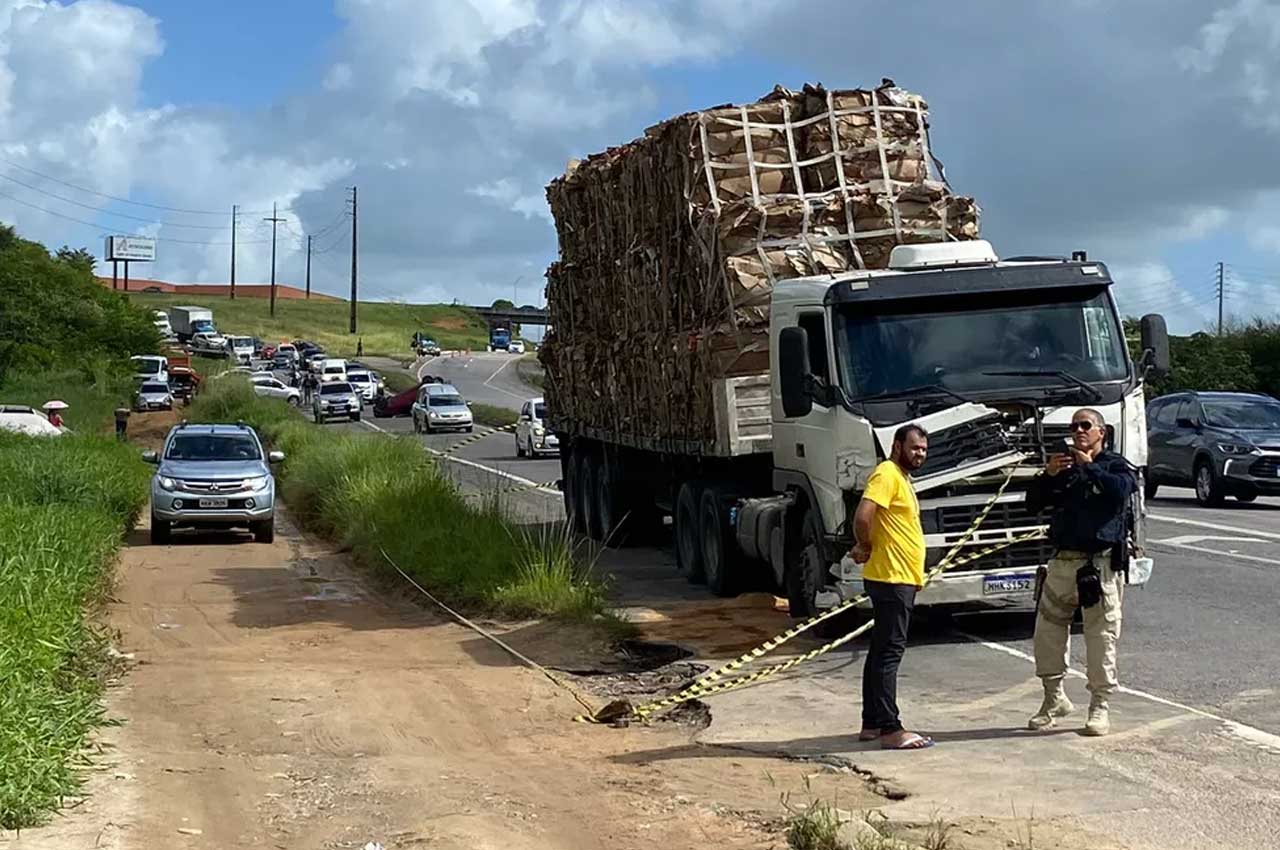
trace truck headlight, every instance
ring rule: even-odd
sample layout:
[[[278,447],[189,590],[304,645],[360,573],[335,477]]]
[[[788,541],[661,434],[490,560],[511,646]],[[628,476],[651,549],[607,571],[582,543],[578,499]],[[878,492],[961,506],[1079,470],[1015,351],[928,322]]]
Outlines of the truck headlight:
[[[178,482],[177,480],[167,476],[159,476],[157,480],[163,490],[174,491],[178,486]]]
[[[1219,450],[1228,455],[1234,455],[1238,456],[1251,454],[1259,451],[1253,446],[1248,444],[1230,443],[1217,443]]]
[[[545,429],[539,426],[535,426],[532,430],[532,433],[536,436],[541,437],[545,435]]]

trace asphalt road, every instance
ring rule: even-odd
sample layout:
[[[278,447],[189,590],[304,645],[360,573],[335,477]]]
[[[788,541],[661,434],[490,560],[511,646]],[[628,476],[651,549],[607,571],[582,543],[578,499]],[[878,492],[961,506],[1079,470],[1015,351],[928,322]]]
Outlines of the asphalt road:
[[[1146,813],[1132,818],[1124,833],[1138,846],[1154,835],[1168,847],[1265,846],[1280,829],[1280,703],[1276,681],[1280,666],[1280,566],[1280,500],[1263,498],[1250,505],[1230,501],[1216,510],[1197,507],[1191,491],[1164,487],[1149,506],[1147,544],[1157,566],[1149,586],[1127,590],[1120,653],[1121,682],[1128,689],[1113,705],[1113,733],[1104,758],[1059,735],[1040,758],[1065,770],[1042,780],[1060,783],[1061,800],[1090,802],[1097,768],[1125,794],[1099,802],[1099,809]],[[1026,615],[989,614],[917,619],[902,670],[901,696],[910,720],[938,733],[940,744],[963,749],[963,770],[982,771],[983,760],[1018,758],[1026,738],[1016,731],[1039,702],[1031,661],[1030,619]],[[759,746],[796,755],[838,754],[871,769],[937,786],[916,801],[969,799],[961,771],[951,792],[944,789],[957,752],[946,750],[942,762],[912,761],[938,772],[935,784],[893,761],[882,766],[879,755],[851,749],[846,737],[805,734],[821,728],[853,731],[857,724],[857,695],[865,643],[859,641],[784,681],[712,700],[714,722],[705,740]],[[615,599],[637,609],[712,600],[704,588],[690,586],[675,575],[670,546],[603,551],[596,564],[613,575]],[[503,433],[471,442],[452,454],[460,462],[448,464],[465,490],[486,492],[559,478],[558,459],[517,460],[512,437]],[[452,381],[467,399],[514,408],[539,391],[521,384],[509,356],[498,354],[432,360],[426,371]],[[532,522],[556,521],[564,516],[557,492],[528,488],[502,496],[516,515]],[[1240,782],[1233,805],[1220,805],[1206,792],[1204,774]],[[361,427],[410,434],[409,419],[369,420]],[[419,438],[436,451],[448,452],[463,436],[435,435]],[[1083,639],[1073,639],[1073,668],[1084,670]],[[1010,774],[991,763],[991,788]],[[1088,700],[1079,681],[1071,691],[1078,704]],[[978,726],[948,733],[945,727],[967,724]],[[1045,797],[1044,812],[1054,811],[1053,797]],[[1153,788],[1133,789],[1134,776]],[[992,798],[974,798],[973,805],[992,805]],[[1062,814],[1080,814],[1063,802]],[[1272,813],[1259,820],[1257,805]],[[778,614],[779,632],[788,621]]]

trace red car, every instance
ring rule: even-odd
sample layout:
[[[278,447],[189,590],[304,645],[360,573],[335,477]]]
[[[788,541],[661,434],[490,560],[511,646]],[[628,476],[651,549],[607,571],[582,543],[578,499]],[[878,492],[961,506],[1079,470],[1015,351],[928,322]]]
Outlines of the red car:
[[[373,404],[374,417],[385,418],[410,415],[412,407],[416,400],[420,385],[391,396],[383,395],[376,398]]]

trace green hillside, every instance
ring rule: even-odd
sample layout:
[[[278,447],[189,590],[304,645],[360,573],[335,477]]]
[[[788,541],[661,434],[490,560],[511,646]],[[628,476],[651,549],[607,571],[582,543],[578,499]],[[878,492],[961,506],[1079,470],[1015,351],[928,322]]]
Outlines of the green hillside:
[[[239,298],[233,301],[225,297],[130,293],[133,303],[153,309],[164,309],[179,304],[205,307],[213,311],[215,324],[221,332],[259,337],[271,342],[301,338],[315,341],[334,354],[354,355],[357,337],[362,338],[364,354],[393,356],[408,355],[410,339],[416,330],[430,334],[444,348],[469,348],[483,350],[487,340],[487,327],[482,319],[464,308],[442,305],[415,305],[378,302],[360,302],[358,312],[358,336],[348,334],[349,306],[347,302],[289,299],[277,299],[275,319],[269,316],[269,301],[259,298]]]

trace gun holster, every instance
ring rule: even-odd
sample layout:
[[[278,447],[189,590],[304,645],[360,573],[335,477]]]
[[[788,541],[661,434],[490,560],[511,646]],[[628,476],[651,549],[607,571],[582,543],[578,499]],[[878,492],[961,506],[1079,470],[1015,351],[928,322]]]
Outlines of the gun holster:
[[[1047,578],[1048,566],[1039,566],[1036,572],[1034,584],[1034,597],[1035,605],[1038,611],[1039,604]]]
[[[1101,581],[1101,576],[1091,557],[1088,562],[1077,571],[1076,578],[1077,590],[1079,603],[1081,608],[1090,608],[1100,603],[1103,596]]]

